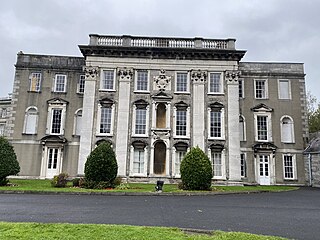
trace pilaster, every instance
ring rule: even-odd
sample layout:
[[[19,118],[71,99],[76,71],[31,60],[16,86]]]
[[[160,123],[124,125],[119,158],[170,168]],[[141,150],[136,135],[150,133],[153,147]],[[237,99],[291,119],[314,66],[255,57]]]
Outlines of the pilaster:
[[[80,141],[79,155],[78,166],[78,175],[83,175],[84,171],[85,163],[87,158],[91,152],[92,148],[92,139],[94,130],[93,127],[95,103],[95,91],[97,78],[99,71],[97,67],[87,66],[89,67],[84,67],[85,75],[85,86],[83,102],[83,112],[82,121],[84,124],[82,125]]]
[[[191,74],[191,80],[193,84],[193,97],[192,101],[193,111],[192,119],[193,127],[193,132],[192,145],[195,146],[199,146],[204,152],[205,150],[205,118],[204,120],[205,112],[205,84],[207,77],[207,73],[204,71],[199,70],[197,71],[192,71]]]
[[[227,124],[228,128],[228,160],[229,180],[234,181],[241,181],[240,162],[240,147],[239,124],[239,86],[238,79],[240,75],[240,71],[227,71],[225,75],[226,82],[227,86],[228,106],[227,112],[228,122]]]
[[[130,87],[132,79],[133,70],[124,68],[122,69],[118,69],[119,81],[119,94],[117,122],[116,137],[116,153],[118,164],[118,175],[122,176],[126,176],[126,165],[128,154],[129,149],[127,148],[128,144],[128,133],[129,135],[128,128],[129,124],[130,102]]]

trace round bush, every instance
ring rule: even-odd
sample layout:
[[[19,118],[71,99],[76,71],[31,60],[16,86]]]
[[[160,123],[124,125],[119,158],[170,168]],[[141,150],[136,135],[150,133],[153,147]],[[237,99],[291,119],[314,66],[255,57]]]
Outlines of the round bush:
[[[85,164],[85,172],[84,170],[86,182],[95,182],[93,183],[106,182],[112,184],[117,175],[118,167],[116,157],[114,152],[109,143],[103,142],[96,147],[90,154]]]
[[[210,190],[211,186],[211,180],[213,176],[212,173],[212,167],[209,159],[205,153],[197,146],[197,147],[191,149],[182,160],[180,168],[181,177],[183,188],[186,190]]]
[[[15,175],[19,173],[20,169],[19,163],[18,163],[16,155],[12,146],[8,141],[8,140],[3,137],[0,137],[0,185],[6,185],[8,181],[7,176],[11,175]]]

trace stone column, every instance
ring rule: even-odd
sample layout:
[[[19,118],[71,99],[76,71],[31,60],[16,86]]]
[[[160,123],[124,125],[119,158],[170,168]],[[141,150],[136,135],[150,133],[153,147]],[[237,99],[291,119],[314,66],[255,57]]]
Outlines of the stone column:
[[[128,143],[129,126],[130,100],[130,87],[133,73],[133,69],[118,69],[119,81],[119,94],[117,123],[116,136],[116,153],[118,164],[118,175],[122,176],[126,176],[126,169],[128,154],[128,147],[127,149]],[[129,174],[129,168],[128,171]]]
[[[229,180],[234,181],[241,181],[240,162],[240,147],[239,124],[239,87],[238,78],[240,75],[240,71],[227,71],[225,75],[227,87],[228,106],[227,110],[228,122],[227,124],[228,128],[228,162],[229,176]]]
[[[191,80],[193,84],[193,97],[192,101],[193,113],[192,117],[193,131],[192,143],[193,147],[198,146],[205,152],[205,121],[204,116],[206,116],[205,111],[205,85],[207,74],[205,71],[201,71],[200,70],[196,71],[192,71],[191,74]]]
[[[95,96],[95,91],[98,72],[99,71],[97,67],[87,66],[89,67],[84,67],[85,75],[85,86],[83,102],[83,106],[82,125],[80,141],[79,153],[78,168],[78,175],[84,175],[84,168],[86,160],[90,153],[92,149],[92,138],[94,129],[93,128],[94,122]]]

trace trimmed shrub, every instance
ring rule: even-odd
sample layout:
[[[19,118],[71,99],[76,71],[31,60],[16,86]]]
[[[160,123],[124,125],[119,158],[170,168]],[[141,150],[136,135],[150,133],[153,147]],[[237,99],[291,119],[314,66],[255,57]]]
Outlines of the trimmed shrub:
[[[182,188],[186,190],[210,190],[211,186],[211,180],[213,176],[212,173],[212,167],[209,159],[205,153],[197,146],[197,147],[191,149],[186,155],[183,159],[181,163],[180,169],[182,184]]]
[[[67,173],[60,173],[59,175],[55,175],[51,181],[51,186],[53,187],[57,187],[62,188],[66,187],[68,180],[67,181],[68,175]]]
[[[109,143],[103,142],[96,147],[90,154],[85,164],[85,171],[84,169],[85,177],[85,184],[87,188],[100,188],[113,187],[113,183],[116,177],[117,177],[118,167],[115,154]]]
[[[3,137],[0,137],[0,186],[3,186],[8,184],[7,176],[11,175],[15,175],[19,173],[20,171],[20,167],[18,161],[12,145],[8,142],[8,140]]]

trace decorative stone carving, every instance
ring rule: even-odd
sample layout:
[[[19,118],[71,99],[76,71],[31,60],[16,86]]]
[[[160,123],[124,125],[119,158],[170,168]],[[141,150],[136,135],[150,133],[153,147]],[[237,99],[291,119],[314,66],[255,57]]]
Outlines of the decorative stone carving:
[[[238,78],[240,77],[240,73],[242,72],[239,71],[226,71],[225,77],[227,81],[227,83],[232,84],[232,83],[234,84],[238,84]]]
[[[169,139],[170,135],[170,130],[154,130],[156,129],[152,130],[152,136],[154,140],[165,139]]]
[[[120,78],[120,80],[124,80],[129,81],[132,79],[133,74],[133,70],[131,69],[124,68],[122,69],[118,69],[118,74]]]
[[[165,70],[163,69],[161,69],[159,75],[160,76],[156,76],[155,75],[154,80],[160,92],[161,91],[165,91],[167,86],[169,85],[171,78],[171,76],[166,76]]]
[[[206,71],[202,71],[199,69],[200,70],[195,71],[197,70],[192,70],[191,73],[191,80],[195,83],[202,83],[206,82],[207,75]]]
[[[84,67],[85,77],[88,80],[95,80],[98,75],[99,72],[98,67],[87,66],[89,67]]]

